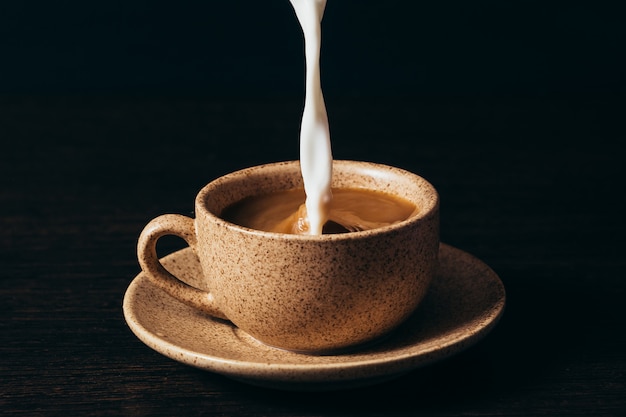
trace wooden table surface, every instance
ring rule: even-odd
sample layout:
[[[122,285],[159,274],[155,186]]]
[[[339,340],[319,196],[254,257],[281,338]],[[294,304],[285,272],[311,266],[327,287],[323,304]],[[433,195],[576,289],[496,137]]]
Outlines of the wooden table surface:
[[[194,196],[203,184],[225,173],[259,163],[297,159],[301,98],[219,99],[199,96],[47,95],[3,95],[0,104],[0,415],[322,416],[470,416],[626,416],[625,256],[624,103],[619,97],[607,95],[560,95],[493,97],[327,98],[335,158],[384,162],[414,171],[430,180],[441,193],[441,240],[479,257],[498,273],[507,290],[507,308],[497,327],[481,342],[460,354],[379,385],[339,392],[291,393],[253,387],[172,361],[142,344],[127,327],[122,310],[123,293],[139,271],[134,249],[141,229],[153,217],[168,212],[192,215]],[[183,247],[175,238],[158,246],[161,255]]]

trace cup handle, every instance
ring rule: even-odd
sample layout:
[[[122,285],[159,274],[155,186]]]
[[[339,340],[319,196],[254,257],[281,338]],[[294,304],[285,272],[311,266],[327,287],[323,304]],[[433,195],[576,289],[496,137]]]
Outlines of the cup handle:
[[[157,240],[166,235],[172,235],[182,238],[194,251],[197,243],[194,219],[179,214],[166,214],[155,218],[148,223],[140,234],[137,247],[137,257],[142,270],[155,285],[176,299],[192,307],[219,318],[227,319],[217,306],[213,294],[199,289],[185,283],[166,270],[160,262],[157,255],[156,248]]]

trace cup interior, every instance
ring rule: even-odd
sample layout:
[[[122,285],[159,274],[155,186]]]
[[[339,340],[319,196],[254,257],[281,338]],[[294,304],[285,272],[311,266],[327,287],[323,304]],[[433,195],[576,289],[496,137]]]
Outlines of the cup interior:
[[[226,207],[247,197],[294,189],[303,188],[303,184],[299,161],[287,161],[251,167],[225,175],[211,182],[200,191],[196,200],[196,210],[205,215],[218,217]],[[333,164],[332,188],[350,188],[375,190],[393,195],[409,201],[418,207],[417,213],[406,221],[425,216],[438,206],[438,196],[434,187],[422,177],[402,169],[375,163],[357,161],[335,160]]]

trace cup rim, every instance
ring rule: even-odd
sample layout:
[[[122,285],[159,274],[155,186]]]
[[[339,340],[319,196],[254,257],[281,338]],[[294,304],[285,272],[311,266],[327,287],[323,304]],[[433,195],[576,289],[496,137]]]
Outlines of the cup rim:
[[[438,215],[440,200],[438,191],[428,180],[417,174],[399,167],[374,162],[350,160],[333,160],[333,169],[349,165],[355,165],[362,169],[372,169],[380,171],[384,170],[400,175],[409,177],[421,183],[432,192],[434,198],[422,210],[406,219],[393,224],[363,231],[345,233],[312,235],[303,235],[266,231],[251,228],[227,221],[207,208],[205,204],[209,192],[216,187],[224,183],[259,170],[284,166],[301,165],[298,160],[283,161],[267,163],[248,167],[231,172],[216,178],[204,186],[198,193],[195,200],[196,221],[199,213],[221,227],[244,234],[275,239],[281,239],[299,241],[339,241],[376,236],[394,232],[414,224],[423,222],[432,217]]]

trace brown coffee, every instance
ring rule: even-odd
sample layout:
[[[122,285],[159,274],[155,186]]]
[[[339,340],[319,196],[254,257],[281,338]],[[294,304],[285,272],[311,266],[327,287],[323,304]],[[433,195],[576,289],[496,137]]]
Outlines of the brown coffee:
[[[414,204],[399,197],[381,192],[364,189],[332,189],[333,197],[330,208],[329,218],[323,229],[323,234],[342,233],[373,229],[400,222],[407,219],[418,211]],[[224,219],[235,224],[258,230],[292,234],[307,234],[308,226],[306,219],[305,196],[304,190],[296,189],[257,196],[248,197],[224,209],[220,216]]]

